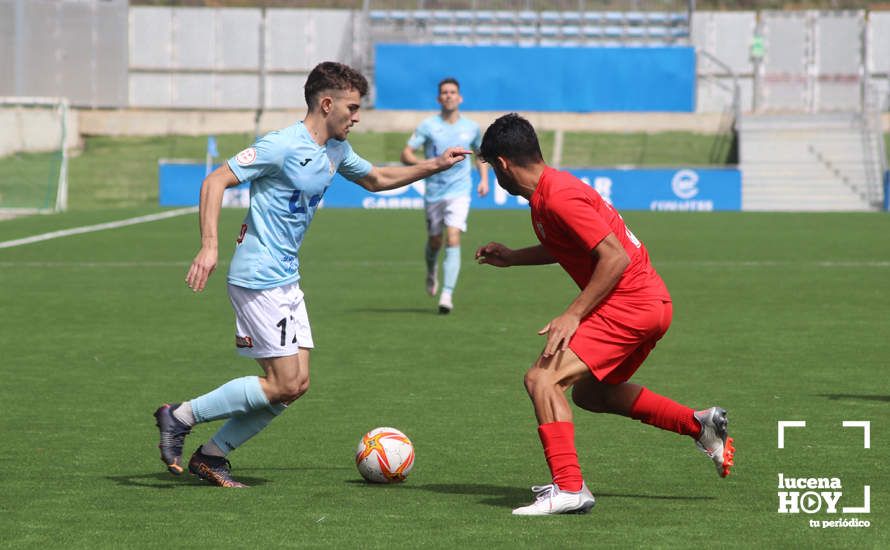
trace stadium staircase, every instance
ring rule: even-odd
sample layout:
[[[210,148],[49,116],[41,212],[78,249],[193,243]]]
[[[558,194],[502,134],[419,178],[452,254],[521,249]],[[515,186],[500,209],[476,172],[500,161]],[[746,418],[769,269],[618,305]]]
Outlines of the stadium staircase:
[[[875,131],[869,116],[857,113],[744,115],[737,124],[739,143],[739,163],[743,179],[742,209],[768,211],[864,211],[880,209],[882,204],[882,177],[884,169],[884,144],[880,131]]]

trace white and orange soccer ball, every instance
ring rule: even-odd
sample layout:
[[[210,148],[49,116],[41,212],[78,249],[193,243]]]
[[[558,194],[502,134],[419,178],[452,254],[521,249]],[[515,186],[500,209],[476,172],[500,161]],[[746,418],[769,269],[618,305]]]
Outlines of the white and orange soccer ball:
[[[367,481],[377,483],[396,483],[404,481],[413,467],[415,455],[413,445],[407,436],[399,430],[389,427],[379,427],[365,434],[361,439],[358,445],[355,459],[357,467],[360,473]]]

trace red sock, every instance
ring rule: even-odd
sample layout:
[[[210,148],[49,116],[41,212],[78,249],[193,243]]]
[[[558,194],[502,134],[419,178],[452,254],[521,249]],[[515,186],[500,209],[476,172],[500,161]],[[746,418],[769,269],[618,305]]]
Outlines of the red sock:
[[[694,410],[690,408],[677,403],[670,399],[650,391],[644,387],[631,407],[630,412],[631,418],[639,420],[644,423],[666,430],[696,438],[700,435],[701,429],[699,422],[694,418]]]
[[[561,490],[571,492],[577,492],[581,490],[583,480],[574,443],[574,426],[572,422],[551,422],[539,426],[538,433],[543,445],[546,459],[551,472],[553,482]]]

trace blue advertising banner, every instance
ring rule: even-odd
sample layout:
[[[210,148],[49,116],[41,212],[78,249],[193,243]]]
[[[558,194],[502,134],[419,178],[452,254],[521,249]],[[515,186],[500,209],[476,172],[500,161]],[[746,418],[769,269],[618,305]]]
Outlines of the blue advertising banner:
[[[159,164],[159,206],[193,206],[199,203],[201,185],[208,171],[206,164],[193,161],[161,160]],[[226,190],[223,199],[223,206],[230,207],[249,207],[249,183],[245,182],[237,186]],[[212,165],[210,171],[216,168],[220,165]]]
[[[738,169],[724,168],[683,168],[679,169],[568,169],[572,174],[593,187],[619,210],[689,211],[737,211],[741,209],[741,175]],[[424,182],[420,181],[399,189],[377,193],[372,193],[336,174],[321,203],[322,207],[338,208],[391,209],[423,209]],[[200,187],[206,169],[203,164],[161,163],[159,167],[160,183],[160,205],[165,206],[188,206],[198,204]],[[487,197],[472,196],[472,209],[514,209],[527,207],[527,200],[509,195],[497,185],[492,171],[489,180],[493,185]],[[249,205],[249,185],[245,183],[226,191],[224,206],[245,207]],[[473,171],[474,186],[479,178],[478,172]]]
[[[627,112],[693,112],[695,108],[696,68],[695,49],[689,46],[645,47],[546,47],[377,44],[375,50],[376,109],[439,110],[436,100],[437,83],[446,77],[453,77],[460,81],[464,110],[510,111]]]

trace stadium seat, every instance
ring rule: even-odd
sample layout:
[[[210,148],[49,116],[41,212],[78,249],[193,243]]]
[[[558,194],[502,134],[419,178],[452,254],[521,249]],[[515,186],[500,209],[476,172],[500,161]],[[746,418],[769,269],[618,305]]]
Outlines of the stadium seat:
[[[432,12],[428,10],[416,10],[411,13],[411,18],[414,23],[420,25],[425,25],[432,21]]]
[[[496,34],[496,30],[494,26],[490,25],[477,25],[475,28],[475,35],[478,37],[492,37]]]
[[[628,25],[638,26],[643,25],[646,21],[646,14],[641,12],[625,12],[625,20]]]
[[[512,11],[494,11],[494,18],[496,23],[502,25],[512,25],[517,19],[517,14]]]
[[[669,15],[669,21],[673,24],[688,24],[688,14],[676,12]]]
[[[401,23],[405,22],[409,17],[409,12],[405,10],[390,10],[388,16],[390,21],[394,22]]]
[[[459,23],[465,24],[472,23],[474,16],[473,12],[468,10],[459,10],[454,13],[455,20]]]
[[[676,27],[671,30],[671,35],[675,38],[685,38],[689,37],[689,31],[688,27]]]
[[[581,34],[581,30],[579,27],[571,25],[566,25],[561,28],[561,33],[564,38],[573,39],[577,39]]]
[[[636,38],[641,38],[646,36],[646,29],[642,27],[628,27],[624,29],[625,36]]]
[[[455,25],[453,28],[453,34],[459,38],[470,37],[473,33],[473,28],[467,25]]]
[[[664,12],[649,12],[647,17],[649,24],[665,24],[669,23],[670,19],[668,14]]]
[[[537,29],[535,26],[527,25],[519,25],[516,29],[520,38],[536,38],[537,34]]]
[[[590,38],[601,38],[603,35],[603,29],[598,26],[587,26],[583,28],[583,33],[585,37]]]
[[[441,10],[437,10],[432,13],[432,17],[434,22],[438,24],[451,23],[453,20],[453,14],[451,11]]]
[[[585,12],[582,17],[585,24],[590,25],[598,25],[604,22],[605,20],[604,14],[601,12]]]
[[[603,36],[607,38],[619,38],[623,36],[623,28],[616,26],[609,26],[603,28]]]
[[[480,11],[475,12],[474,20],[478,24],[490,24],[495,21],[494,12],[490,11]]]
[[[555,25],[541,25],[539,29],[539,33],[542,38],[550,38],[555,37],[559,35],[560,27]]]
[[[387,12],[383,10],[371,10],[369,13],[369,20],[373,23],[384,23],[387,19]]]
[[[540,20],[542,24],[553,25],[557,25],[562,22],[562,17],[560,13],[555,11],[542,11],[540,15]]]
[[[653,26],[649,25],[646,29],[648,36],[656,38],[663,38],[669,35],[667,28],[662,26]]]
[[[518,19],[522,25],[532,25],[538,23],[538,16],[537,12],[531,11],[521,11],[518,15]]]
[[[603,19],[606,23],[614,25],[618,25],[623,24],[624,20],[624,14],[621,12],[605,12],[603,15]]]
[[[562,22],[565,24],[576,25],[580,25],[582,18],[580,13],[576,11],[563,11],[562,14]]]
[[[451,36],[453,32],[453,27],[450,25],[433,25],[431,29],[433,36],[440,37]]]
[[[509,38],[515,37],[516,33],[515,27],[511,26],[496,26],[496,32],[497,36],[502,37],[511,37]]]

